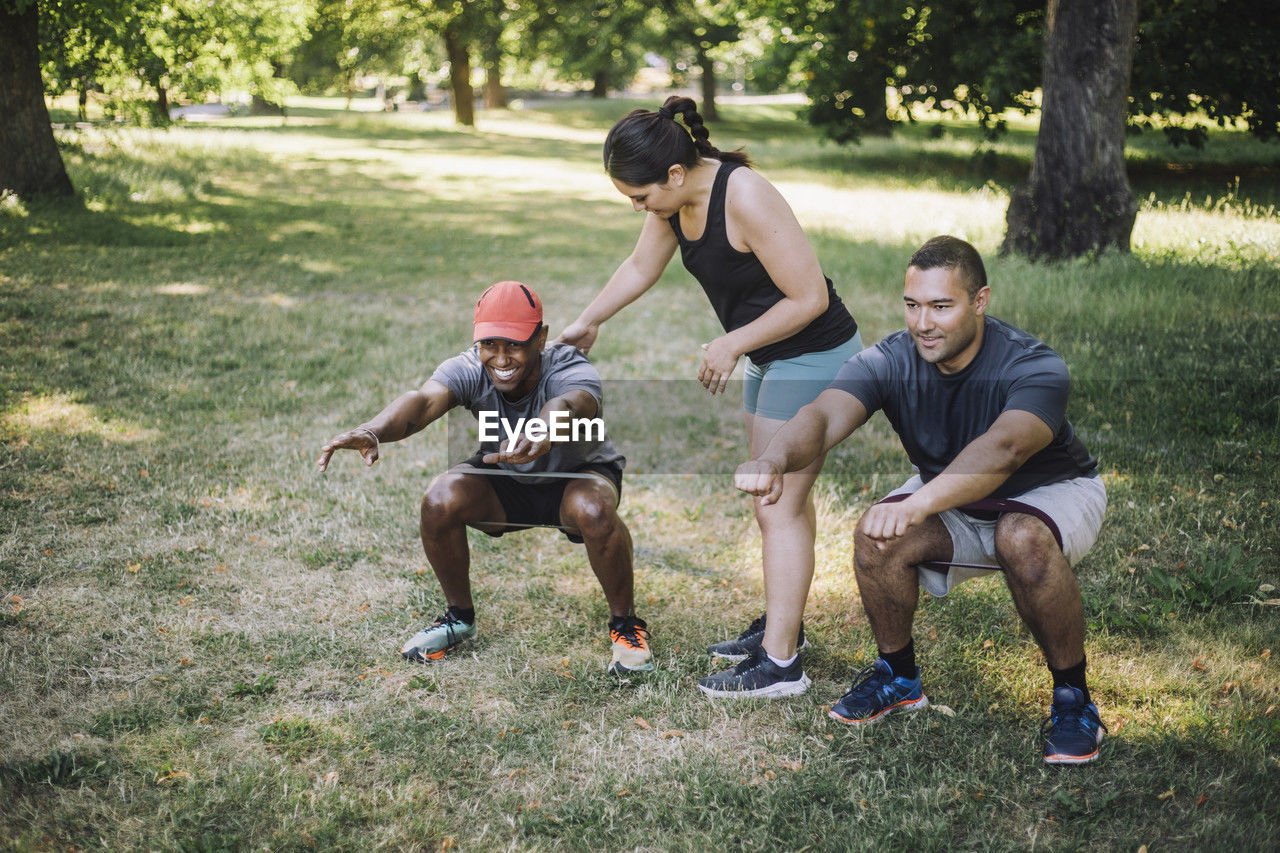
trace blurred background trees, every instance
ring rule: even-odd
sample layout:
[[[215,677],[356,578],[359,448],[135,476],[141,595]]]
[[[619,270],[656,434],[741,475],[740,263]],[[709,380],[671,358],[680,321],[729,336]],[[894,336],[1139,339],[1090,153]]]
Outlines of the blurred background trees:
[[[0,191],[69,193],[42,95],[74,95],[83,122],[93,102],[108,120],[167,123],[175,106],[216,102],[258,112],[278,112],[292,93],[341,95],[349,108],[356,96],[372,96],[384,108],[449,106],[461,126],[473,125],[478,92],[490,108],[504,107],[510,90],[576,92],[602,98],[613,92],[691,89],[705,118],[713,120],[720,92],[804,93],[804,116],[838,144],[887,133],[902,123],[948,116],[978,121],[993,138],[1005,130],[1008,115],[1040,113],[1048,92],[1080,90],[1080,75],[1103,69],[1114,90],[1108,101],[1079,108],[1114,112],[1098,140],[1077,139],[1046,153],[1039,175],[1086,150],[1122,151],[1125,132],[1158,128],[1176,144],[1202,145],[1209,125],[1239,126],[1266,140],[1280,135],[1280,13],[1244,0],[1197,0],[1137,4],[1135,0],[932,0],[916,4],[879,0],[491,0],[0,0],[0,182]],[[1082,226],[1044,208],[1056,191],[1026,194],[1019,223],[1040,234],[1034,241],[1007,239],[1006,250],[1054,257],[1128,246],[1124,219],[1090,233],[1066,234]],[[1078,29],[1078,21],[1132,21],[1108,30],[1110,45]],[[1124,172],[1113,163],[1100,197],[1124,199]],[[1087,41],[1094,49],[1052,53],[1054,37]],[[1082,134],[1087,123],[1067,121],[1055,133]],[[1059,223],[1046,230],[1032,220],[1046,215]]]

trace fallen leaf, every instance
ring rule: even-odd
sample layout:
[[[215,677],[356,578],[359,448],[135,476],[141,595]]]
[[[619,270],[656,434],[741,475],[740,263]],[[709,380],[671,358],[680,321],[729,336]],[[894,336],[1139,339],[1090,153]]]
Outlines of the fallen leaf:
[[[338,779],[338,775],[337,771],[331,770],[325,774],[322,780],[323,784],[332,786],[337,784]]]
[[[1229,693],[1233,690],[1237,690],[1240,686],[1239,681],[1230,681],[1222,684],[1221,692],[1225,694]]]
[[[1202,793],[1198,798],[1196,804],[1198,806],[1203,805],[1208,799],[1207,795]]]
[[[640,717],[636,717],[634,721],[635,725],[640,728],[646,730],[651,730],[651,725],[644,719]]]
[[[453,837],[446,837],[441,840],[439,849],[443,851],[455,849],[457,847],[457,843]]]
[[[935,704],[931,708],[947,717],[955,717],[955,711],[950,707],[945,705]]]
[[[982,646],[985,650],[985,648],[990,648],[994,646],[994,642],[990,639],[985,639]]]
[[[1165,800],[1174,796],[1175,792],[1174,788],[1171,788],[1159,795],[1158,794],[1157,800]]]
[[[663,739],[667,739],[683,737],[684,733],[679,730],[669,730],[660,733],[659,737]]]
[[[179,779],[184,779],[189,778],[189,774],[185,771],[175,770],[157,778],[155,783],[160,784],[173,781]]]
[[[562,729],[567,730],[575,725],[576,721],[571,720],[567,720],[562,722]]]
[[[1261,653],[1260,657],[1264,660],[1268,660],[1271,654],[1271,649],[1267,648]]]
[[[795,762],[783,762],[778,765],[783,769],[792,772],[799,772],[802,770],[803,766],[802,762],[797,761]]]
[[[630,795],[631,793],[629,789],[623,789],[617,792],[616,797],[619,798]]]
[[[513,780],[516,775],[528,774],[530,772],[526,769],[520,768],[515,768],[507,775],[508,781]]]
[[[1207,667],[1202,663],[1200,658],[1198,657],[1193,661],[1192,666],[1193,668],[1200,671],[1207,671]]]
[[[140,563],[135,562],[127,565],[127,571],[135,574],[139,571],[141,567]]]

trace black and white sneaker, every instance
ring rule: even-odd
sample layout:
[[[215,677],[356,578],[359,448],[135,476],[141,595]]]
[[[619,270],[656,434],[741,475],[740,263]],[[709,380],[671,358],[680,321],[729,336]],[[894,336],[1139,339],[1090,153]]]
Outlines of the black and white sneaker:
[[[762,613],[737,638],[724,641],[708,647],[708,654],[734,663],[747,659],[761,646],[765,632],[766,614]],[[807,643],[802,622],[798,635],[797,650],[805,649]]]
[[[772,662],[761,646],[757,646],[753,654],[730,669],[701,679],[698,684],[699,689],[708,696],[745,698],[758,697],[765,698],[795,696],[802,694],[807,690],[811,682],[804,672],[798,655],[790,666],[782,669]]]

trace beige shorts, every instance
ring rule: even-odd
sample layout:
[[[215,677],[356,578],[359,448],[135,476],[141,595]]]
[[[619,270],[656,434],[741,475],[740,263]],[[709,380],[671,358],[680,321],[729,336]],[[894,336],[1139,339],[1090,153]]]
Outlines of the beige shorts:
[[[1036,488],[1010,499],[1026,508],[1011,507],[1006,511],[1025,511],[1040,518],[1053,530],[1070,565],[1075,566],[1092,547],[1099,535],[1107,503],[1105,487],[1100,476],[1076,478]],[[938,514],[952,539],[953,554],[949,565],[932,568],[923,566],[917,567],[920,585],[933,596],[942,597],[963,581],[1001,571],[995,553],[995,531],[998,520],[981,520],[955,508]],[[924,485],[917,474],[883,500],[913,493]]]

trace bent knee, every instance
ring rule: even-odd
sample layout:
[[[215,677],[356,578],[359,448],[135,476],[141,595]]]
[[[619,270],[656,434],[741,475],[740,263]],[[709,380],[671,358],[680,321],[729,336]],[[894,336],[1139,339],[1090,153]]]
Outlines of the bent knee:
[[[622,523],[611,500],[595,491],[566,496],[561,508],[562,521],[568,526],[577,529],[584,539],[590,539],[606,536],[619,527]]]
[[[474,499],[473,488],[467,475],[453,472],[444,472],[433,479],[421,501],[421,515],[424,523],[430,519],[446,520],[456,515],[469,503]]]

